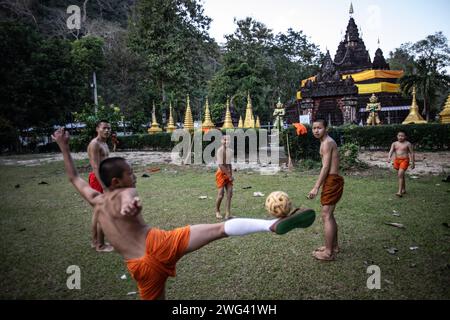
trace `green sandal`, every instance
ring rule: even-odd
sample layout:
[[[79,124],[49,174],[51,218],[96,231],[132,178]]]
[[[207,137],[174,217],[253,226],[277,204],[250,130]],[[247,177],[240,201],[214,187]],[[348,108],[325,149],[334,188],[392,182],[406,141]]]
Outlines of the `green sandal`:
[[[277,234],[282,235],[287,233],[293,229],[298,228],[306,228],[310,226],[314,223],[316,215],[315,211],[312,209],[303,209],[297,208],[293,214],[287,217],[283,218],[279,220],[271,226],[271,230]]]

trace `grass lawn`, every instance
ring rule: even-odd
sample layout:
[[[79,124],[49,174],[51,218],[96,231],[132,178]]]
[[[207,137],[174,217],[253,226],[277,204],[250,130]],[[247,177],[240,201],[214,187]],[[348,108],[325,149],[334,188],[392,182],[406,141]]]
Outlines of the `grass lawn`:
[[[168,279],[167,299],[450,299],[450,229],[442,224],[450,221],[450,185],[443,183],[439,177],[425,177],[407,180],[408,195],[402,199],[395,198],[396,178],[392,172],[379,170],[372,170],[361,175],[346,176],[345,193],[336,210],[342,252],[335,263],[317,262],[310,253],[323,242],[322,224],[319,219],[307,230],[295,230],[286,235],[258,234],[244,237],[219,240],[198,251],[183,257],[177,266],[177,277]],[[62,161],[33,167],[13,166],[0,166],[0,232],[1,236],[0,247],[0,299],[139,299],[134,295],[127,296],[127,292],[136,291],[136,285],[127,273],[125,264],[118,254],[98,254],[90,248],[90,233],[91,209],[74,190],[64,175]],[[144,205],[143,217],[150,225],[165,229],[192,224],[217,222],[214,216],[214,204],[216,193],[213,171],[204,168],[160,166],[162,170],[148,178],[141,178],[144,168],[136,168],[138,179],[137,187]],[[260,191],[266,195],[275,190],[285,190],[297,205],[309,206],[320,212],[320,200],[306,200],[306,195],[313,186],[317,172],[296,172],[261,177],[258,173],[237,172],[232,207],[234,215],[241,217],[267,218],[264,206],[264,198],[253,197],[253,192]],[[369,276],[366,272],[369,265],[378,265],[381,269],[381,290],[368,290],[365,284]],[[71,265],[78,265],[81,269],[81,290],[69,290],[66,286],[68,275],[65,270]],[[398,229],[384,223],[397,222],[405,225],[407,229]],[[393,246],[399,251],[394,256],[386,251]],[[77,161],[78,166],[85,166],[87,161]],[[393,209],[399,213],[400,217],[392,216]],[[127,280],[119,279],[123,274],[127,274]],[[207,200],[198,199],[203,195],[209,196]],[[409,250],[413,246],[418,246],[417,250]],[[38,185],[45,180],[48,185]]]

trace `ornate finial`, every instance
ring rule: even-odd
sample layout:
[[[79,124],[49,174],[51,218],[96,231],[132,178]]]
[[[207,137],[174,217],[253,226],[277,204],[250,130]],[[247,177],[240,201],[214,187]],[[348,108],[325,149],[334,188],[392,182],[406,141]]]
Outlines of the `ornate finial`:
[[[234,129],[234,126],[232,122],[231,113],[229,107],[230,103],[229,102],[229,98],[227,98],[226,107],[226,111],[224,123],[222,127],[222,129]]]
[[[214,123],[212,122],[209,107],[209,103],[208,96],[206,97],[205,110],[205,119],[203,123],[202,124],[202,129],[211,129],[215,127]]]
[[[283,103],[282,105],[281,100],[279,96],[278,98],[278,102],[276,106],[277,106],[277,109],[282,109],[283,107]]]
[[[244,128],[253,128],[255,127],[255,123],[252,108],[252,104],[250,94],[248,91],[246,114],[245,115],[244,124]]]
[[[190,106],[190,102],[189,93],[187,96],[187,104],[185,116],[184,125],[184,129],[190,131],[194,129],[192,114]]]
[[[172,105],[170,101],[169,108],[169,120],[168,125],[166,129],[167,132],[171,133],[176,130],[176,127],[174,123],[172,111]]]
[[[153,134],[159,132],[163,131],[162,130],[159,126],[159,125],[156,119],[156,114],[155,103],[153,100],[152,118],[152,122],[151,126],[148,130],[149,135],[150,134]]]
[[[351,3],[349,11],[349,14],[352,15],[354,14],[354,10],[352,2]]]
[[[450,122],[450,95],[449,95],[442,111],[439,115],[440,117],[440,122],[443,124],[449,124]]]
[[[243,128],[243,121],[242,116],[240,116],[238,124],[238,128]]]
[[[377,40],[378,46],[379,49],[380,47],[380,38],[378,36],[378,42]]]
[[[378,102],[378,98],[377,97],[375,94],[372,94],[372,95],[369,100],[370,100],[370,103],[376,103]]]
[[[424,124],[428,122],[424,120],[420,114],[416,98],[416,88],[414,84],[412,92],[413,97],[412,104],[410,108],[410,113],[402,124]]]
[[[257,116],[255,124],[255,128],[260,128],[261,127],[260,122],[259,116]]]

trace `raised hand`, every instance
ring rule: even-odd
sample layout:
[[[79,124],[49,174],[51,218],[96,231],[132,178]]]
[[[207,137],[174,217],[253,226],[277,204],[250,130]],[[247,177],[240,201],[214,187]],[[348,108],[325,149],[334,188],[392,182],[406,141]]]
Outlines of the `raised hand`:
[[[64,130],[66,129],[64,127],[60,127],[62,128],[57,129],[51,137],[60,147],[67,146],[69,145],[69,132]]]
[[[140,197],[134,197],[131,201],[123,206],[122,209],[120,213],[125,216],[134,216],[138,214],[142,211],[142,204],[139,198]]]

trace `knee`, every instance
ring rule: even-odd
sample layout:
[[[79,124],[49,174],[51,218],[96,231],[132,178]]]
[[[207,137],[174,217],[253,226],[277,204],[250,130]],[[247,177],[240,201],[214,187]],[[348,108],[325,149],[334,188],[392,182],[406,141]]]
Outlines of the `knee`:
[[[222,199],[224,196],[224,191],[222,190],[220,192],[219,190],[217,197],[219,198],[217,199]]]

